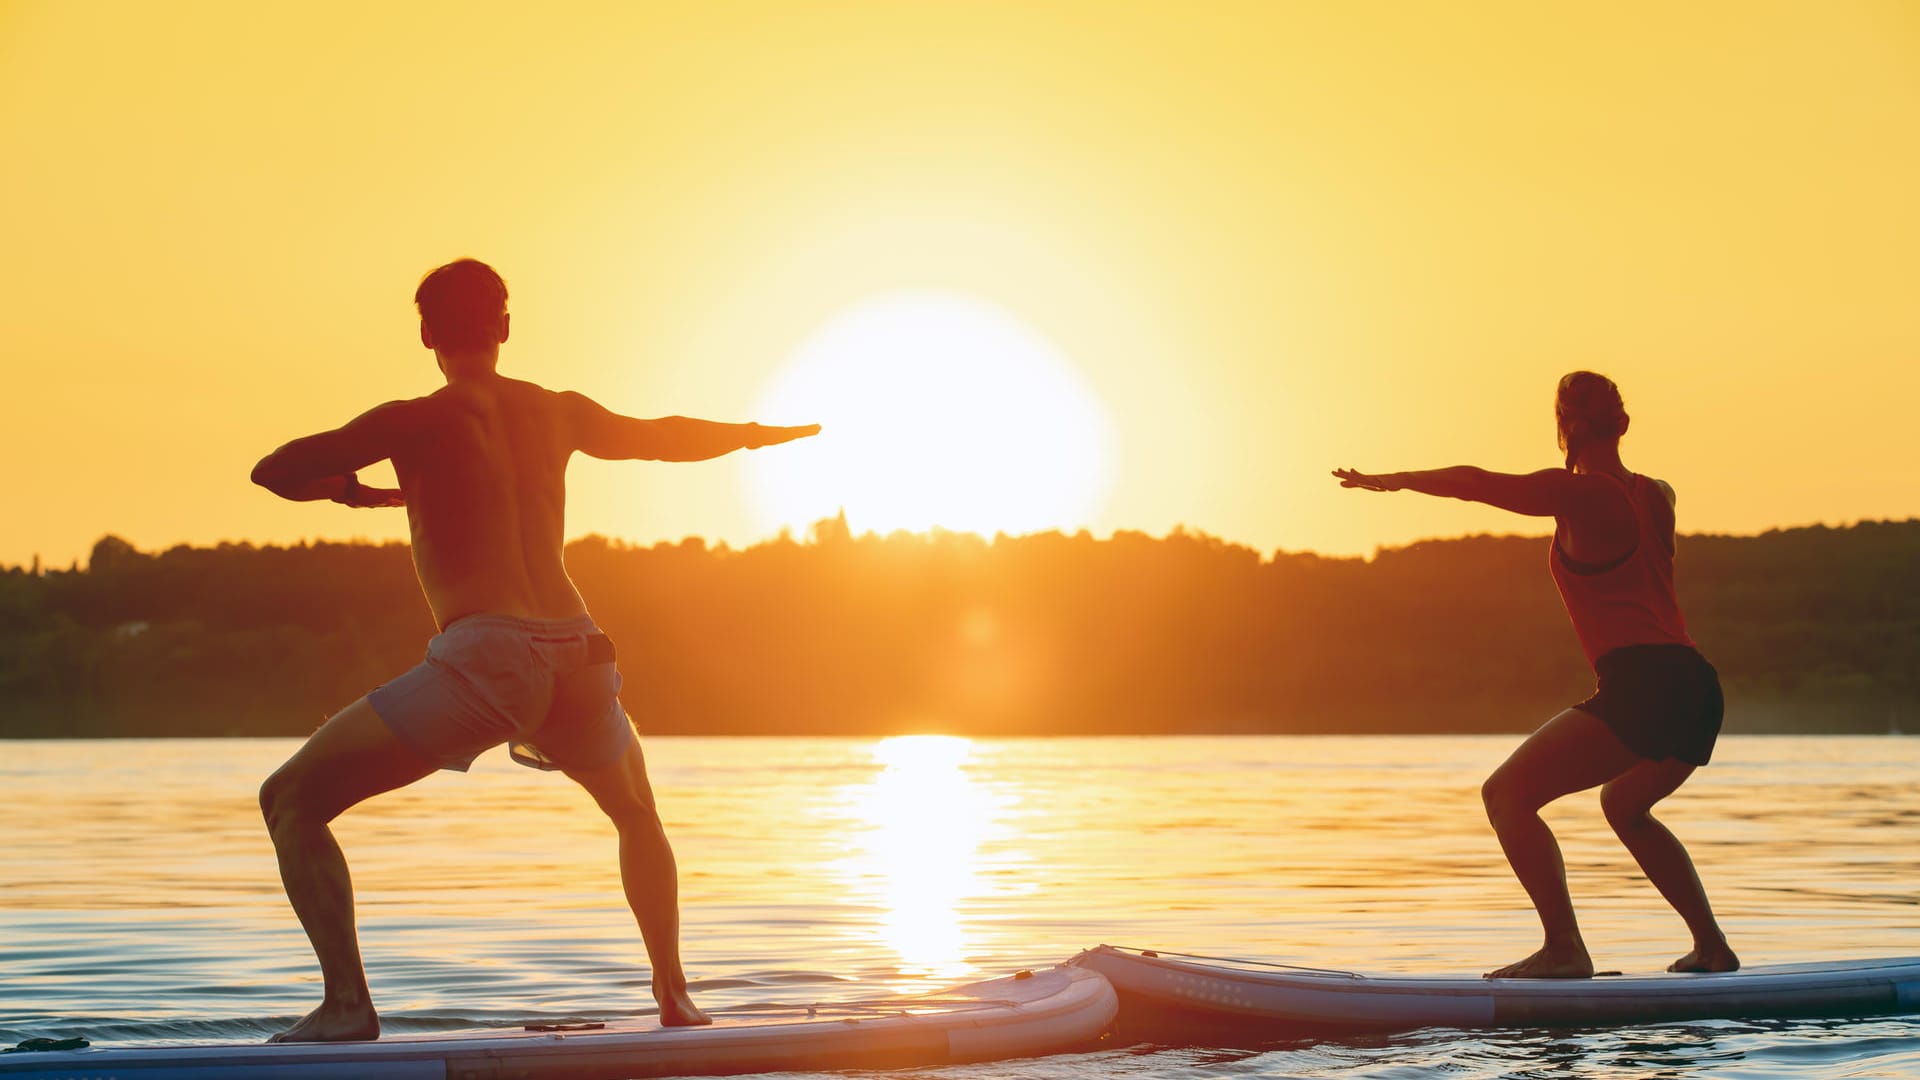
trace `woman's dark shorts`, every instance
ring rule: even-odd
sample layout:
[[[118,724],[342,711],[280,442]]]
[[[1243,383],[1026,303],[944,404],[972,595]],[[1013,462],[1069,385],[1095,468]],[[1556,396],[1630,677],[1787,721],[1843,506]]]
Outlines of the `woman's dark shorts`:
[[[1599,681],[1593,696],[1573,707],[1601,719],[1631,751],[1648,760],[1676,759],[1698,766],[1707,765],[1723,721],[1724,703],[1717,672],[1693,646],[1658,644],[1620,647],[1601,656],[1594,665]]]

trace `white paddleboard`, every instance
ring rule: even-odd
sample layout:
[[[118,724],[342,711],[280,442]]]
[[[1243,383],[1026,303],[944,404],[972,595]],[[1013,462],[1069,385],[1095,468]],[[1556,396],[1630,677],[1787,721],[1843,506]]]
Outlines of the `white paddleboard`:
[[[1104,978],[1088,969],[1063,966],[969,985],[935,995],[719,1013],[711,1027],[661,1028],[649,1020],[621,1020],[588,1030],[503,1029],[451,1034],[402,1035],[355,1043],[96,1047],[0,1055],[0,1078],[41,1080],[317,1080],[349,1076],[357,1080],[540,1080],[611,1080],[674,1075],[719,1075],[774,1071],[919,1067],[1020,1057],[1086,1048],[1106,1033],[1116,1013],[1116,994]]]
[[[1106,975],[1120,996],[1124,1025],[1176,1030],[1183,1021],[1256,1027],[1280,1035],[1342,1029],[1405,1030],[1430,1026],[1469,1028],[1585,1026],[1710,1019],[1857,1016],[1920,1011],[1920,957],[1761,966],[1730,973],[1666,973],[1571,980],[1377,975],[1101,946],[1076,956],[1070,964]]]

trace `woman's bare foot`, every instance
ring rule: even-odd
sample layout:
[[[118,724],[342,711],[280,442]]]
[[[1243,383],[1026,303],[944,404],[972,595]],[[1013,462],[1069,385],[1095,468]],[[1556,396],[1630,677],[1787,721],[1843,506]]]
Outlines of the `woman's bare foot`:
[[[712,1024],[711,1017],[695,1006],[684,987],[667,987],[655,986],[654,995],[659,1008],[659,1019],[662,1027],[696,1026]]]
[[[1486,973],[1484,978],[1545,978],[1578,979],[1591,978],[1594,973],[1594,967],[1589,955],[1583,945],[1568,946],[1546,946],[1520,961]]]
[[[1694,950],[1669,966],[1668,972],[1731,972],[1739,970],[1740,960],[1725,943],[1712,946],[1696,946]]]
[[[293,1026],[269,1039],[271,1043],[358,1041],[378,1039],[380,1032],[380,1021],[370,1002],[363,1001],[357,1005],[339,1005],[325,1002]]]

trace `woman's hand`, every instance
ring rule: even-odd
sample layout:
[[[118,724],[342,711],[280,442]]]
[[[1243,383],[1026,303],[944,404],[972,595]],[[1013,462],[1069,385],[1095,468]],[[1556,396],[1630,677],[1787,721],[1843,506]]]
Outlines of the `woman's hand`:
[[[1402,486],[1400,474],[1367,474],[1351,469],[1335,469],[1331,474],[1340,479],[1342,488],[1357,488],[1370,491],[1385,492],[1401,490]]]

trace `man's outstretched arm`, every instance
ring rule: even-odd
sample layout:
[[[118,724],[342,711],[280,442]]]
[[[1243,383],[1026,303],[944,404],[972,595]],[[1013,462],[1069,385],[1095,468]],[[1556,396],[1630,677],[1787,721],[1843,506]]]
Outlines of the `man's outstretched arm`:
[[[401,506],[403,502],[400,491],[360,485],[355,475],[358,469],[392,456],[408,430],[411,402],[393,402],[372,409],[340,428],[293,440],[264,457],[252,470],[251,480],[283,498],[295,501],[331,500],[358,507]]]
[[[568,392],[564,395],[578,449],[593,457],[610,460],[700,461],[718,457],[740,449],[755,449],[817,434],[820,425],[770,426],[753,423],[725,423],[675,416],[656,419],[631,418],[609,411],[580,393]]]

